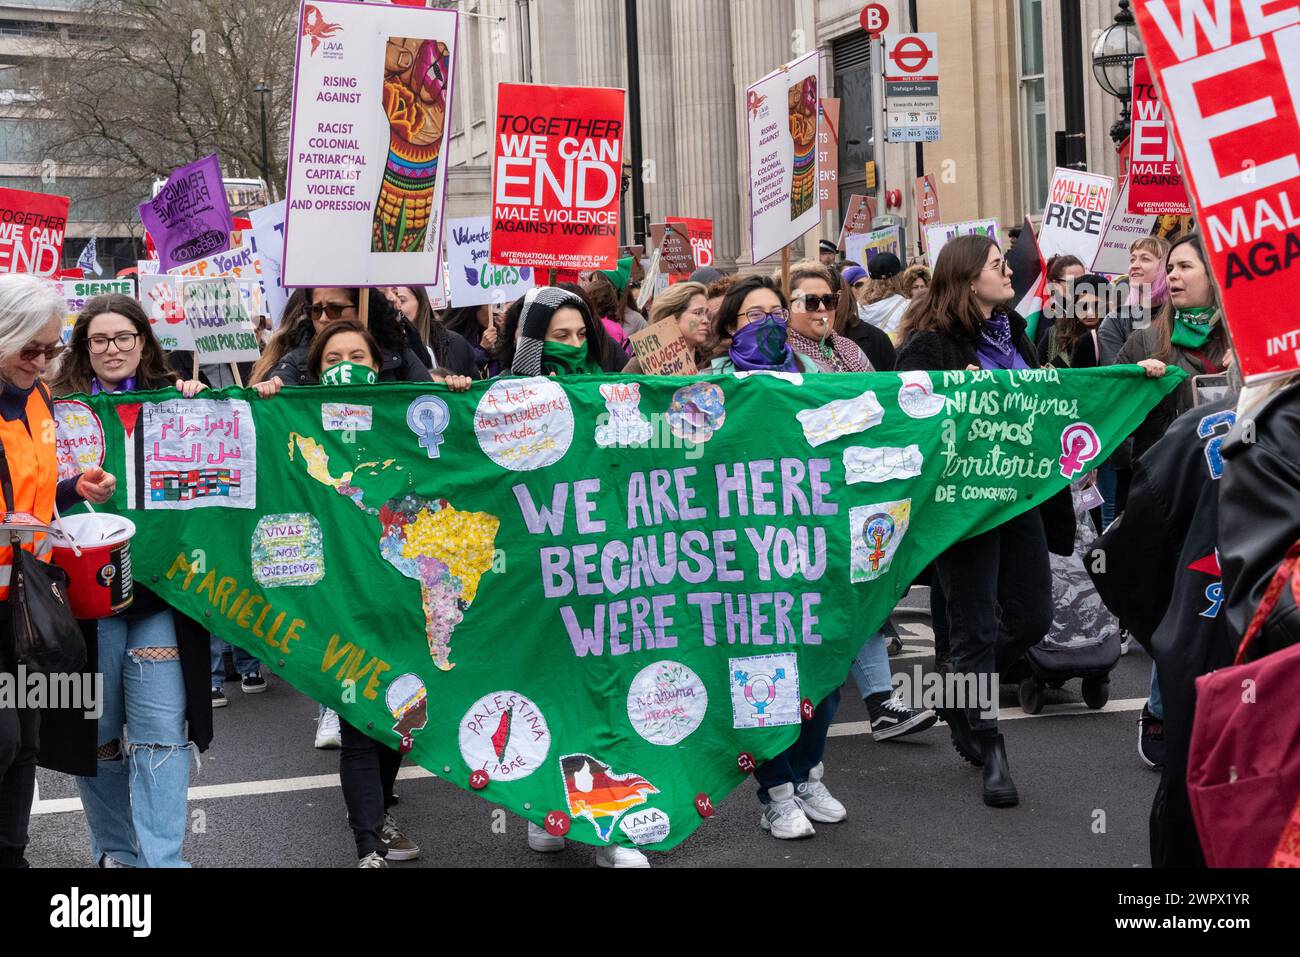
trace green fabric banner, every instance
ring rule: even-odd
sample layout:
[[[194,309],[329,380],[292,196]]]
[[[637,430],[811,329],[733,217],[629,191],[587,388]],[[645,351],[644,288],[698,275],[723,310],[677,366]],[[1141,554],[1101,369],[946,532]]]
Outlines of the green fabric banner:
[[[1176,373],[1154,382],[1132,367],[1072,372],[966,373],[670,378],[587,377],[494,381],[457,396],[434,384],[293,389],[270,401],[238,389],[186,401],[171,393],[83,398],[60,406],[60,455],[83,464],[101,425],[106,467],[119,477],[115,508],[135,521],[134,576],[174,606],[257,656],[279,677],[441,777],[577,840],[667,850],[684,840],[753,767],[794,743],[805,713],[843,682],[850,661],[928,564],[949,546],[1031,509],[1099,465],[1181,379]]]

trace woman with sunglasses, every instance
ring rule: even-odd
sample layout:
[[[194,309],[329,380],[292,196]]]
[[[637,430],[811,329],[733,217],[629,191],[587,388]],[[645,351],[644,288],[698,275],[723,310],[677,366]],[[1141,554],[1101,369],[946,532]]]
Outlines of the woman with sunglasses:
[[[348,288],[317,288],[300,290],[290,299],[281,326],[253,371],[252,381],[258,383],[280,379],[284,385],[298,386],[315,384],[310,373],[308,359],[316,333],[332,322],[344,319],[358,321],[361,290]],[[430,380],[429,367],[411,347],[400,315],[379,290],[365,290],[368,300],[368,331],[374,336],[381,350],[379,382],[421,382]]]
[[[713,325],[713,340],[716,344],[712,358],[701,367],[701,373],[721,374],[752,371],[811,373],[820,371],[812,359],[795,351],[788,340],[790,313],[787,300],[776,282],[761,276],[751,276],[736,282],[726,294]]]
[[[1052,581],[1046,532],[1037,508],[989,532],[953,546],[934,563],[946,605],[952,670],[959,675],[977,675],[978,687],[993,687],[992,678],[1017,662],[1028,648],[1040,642],[1052,625]],[[1026,321],[1008,308],[1014,297],[1010,273],[999,246],[986,236],[962,236],[945,246],[937,261],[929,294],[912,302],[904,318],[898,365],[899,371],[992,370],[1026,370],[1039,366],[1035,350],[1026,333]],[[1019,802],[996,717],[977,706],[941,709],[956,748],[966,761],[983,769],[983,800],[988,807],[1013,807]]]
[[[3,453],[3,495],[5,512],[27,513],[46,525],[53,521],[55,507],[68,510],[83,500],[102,505],[113,497],[116,478],[99,468],[60,482],[53,441],[53,405],[50,393],[40,381],[50,363],[64,351],[61,336],[65,304],[55,284],[28,275],[4,275],[0,277],[0,449]],[[0,868],[23,868],[35,784],[41,711],[0,700]],[[0,670],[11,687],[17,686],[15,653],[8,603],[14,553],[7,541],[0,548]],[[52,546],[43,534],[36,534],[19,547],[48,562]]]
[[[791,305],[789,327],[789,340],[792,348],[811,359],[821,372],[869,372],[876,371],[857,344],[833,330],[840,303],[840,293],[834,290],[831,272],[819,263],[809,260],[790,266]],[[781,277],[779,273],[772,278],[779,282]]]

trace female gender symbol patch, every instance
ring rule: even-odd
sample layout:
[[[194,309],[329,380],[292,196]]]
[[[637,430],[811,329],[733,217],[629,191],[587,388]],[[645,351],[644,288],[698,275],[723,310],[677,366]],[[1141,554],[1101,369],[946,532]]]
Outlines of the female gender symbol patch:
[[[1101,444],[1095,430],[1085,423],[1076,423],[1066,428],[1062,435],[1062,447],[1063,455],[1060,461],[1062,476],[1070,480],[1085,470],[1086,464],[1096,459],[1101,451]]]

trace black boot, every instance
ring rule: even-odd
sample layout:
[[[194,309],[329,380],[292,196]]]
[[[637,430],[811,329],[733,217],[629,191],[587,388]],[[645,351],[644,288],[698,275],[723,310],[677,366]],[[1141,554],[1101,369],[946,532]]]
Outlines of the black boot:
[[[978,768],[983,766],[984,761],[979,744],[974,735],[965,709],[959,708],[938,709],[939,714],[948,726],[954,748],[965,761],[974,767]]]
[[[1008,808],[1019,804],[1018,792],[1011,778],[1005,749],[1004,738],[1000,733],[981,735],[978,740],[983,760],[983,798],[986,805],[996,808]]]

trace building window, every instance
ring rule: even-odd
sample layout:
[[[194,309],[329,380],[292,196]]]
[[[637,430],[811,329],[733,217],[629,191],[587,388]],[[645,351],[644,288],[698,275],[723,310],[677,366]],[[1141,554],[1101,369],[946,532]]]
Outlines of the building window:
[[[872,83],[871,42],[864,32],[857,30],[832,42],[835,96],[841,99],[841,132],[839,159],[840,210],[843,215],[852,194],[866,194],[866,164],[875,157],[869,144],[875,128],[872,98]]]
[[[1043,48],[1043,21],[1042,0],[1018,0],[1019,52],[1019,88],[1021,123],[1021,152],[1023,199],[1028,212],[1035,214],[1042,211],[1046,203],[1050,172]]]

